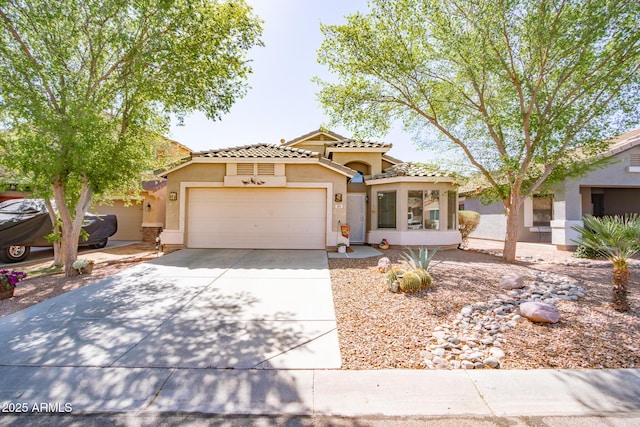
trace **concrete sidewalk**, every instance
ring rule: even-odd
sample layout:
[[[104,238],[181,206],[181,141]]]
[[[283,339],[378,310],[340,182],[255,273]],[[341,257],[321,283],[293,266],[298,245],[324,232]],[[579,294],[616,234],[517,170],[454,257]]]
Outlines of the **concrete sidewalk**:
[[[2,403],[26,404],[28,408],[43,402],[54,403],[74,414],[170,414],[187,413],[198,414],[367,417],[545,417],[629,416],[640,420],[640,370],[626,370],[434,371],[400,370],[358,371],[326,370],[249,370],[53,367],[1,366],[0,399]]]

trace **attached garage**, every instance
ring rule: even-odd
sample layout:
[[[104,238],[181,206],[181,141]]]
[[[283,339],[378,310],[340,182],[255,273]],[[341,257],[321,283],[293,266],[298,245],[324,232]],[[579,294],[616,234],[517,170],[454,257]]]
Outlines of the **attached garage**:
[[[192,248],[244,248],[267,249],[322,249],[326,248],[327,200],[326,188],[198,188],[188,189],[186,246]]]

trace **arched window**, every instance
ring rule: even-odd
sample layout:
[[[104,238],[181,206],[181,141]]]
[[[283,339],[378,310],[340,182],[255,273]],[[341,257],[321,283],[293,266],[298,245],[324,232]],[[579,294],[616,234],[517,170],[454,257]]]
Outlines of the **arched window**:
[[[356,175],[349,180],[349,183],[364,183],[364,177],[363,175],[359,170]]]

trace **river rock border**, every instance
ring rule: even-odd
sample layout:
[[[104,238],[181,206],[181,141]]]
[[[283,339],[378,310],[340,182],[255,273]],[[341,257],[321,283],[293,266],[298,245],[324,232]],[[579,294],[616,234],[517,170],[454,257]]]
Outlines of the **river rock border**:
[[[505,331],[516,327],[520,322],[527,321],[519,313],[519,304],[526,302],[541,302],[553,305],[559,300],[576,301],[585,295],[583,288],[574,280],[565,276],[541,271],[533,271],[533,280],[521,289],[505,290],[505,292],[486,302],[477,302],[463,307],[451,323],[438,325],[431,334],[426,350],[422,353],[427,369],[467,369],[500,368],[502,359],[506,356],[502,347],[505,342]]]

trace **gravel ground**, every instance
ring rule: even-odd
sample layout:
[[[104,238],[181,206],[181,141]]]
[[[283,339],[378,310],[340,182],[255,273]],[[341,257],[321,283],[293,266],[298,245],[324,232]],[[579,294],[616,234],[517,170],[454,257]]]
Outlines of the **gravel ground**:
[[[387,291],[383,275],[377,269],[377,258],[361,259],[329,259],[343,365],[343,369],[386,369],[391,368],[418,369],[426,367],[423,356],[430,333],[439,325],[452,322],[464,306],[489,300],[502,292],[497,285],[504,274],[515,271],[530,278],[535,268],[575,278],[585,290],[586,296],[578,301],[563,301],[556,304],[563,318],[556,324],[542,324],[525,321],[505,332],[506,343],[502,347],[506,354],[502,362],[502,369],[571,368],[640,368],[640,290],[637,282],[638,268],[632,270],[629,299],[633,310],[622,315],[609,307],[611,271],[606,262],[600,261],[589,262],[584,266],[549,263],[530,263],[506,264],[497,257],[472,251],[448,250],[437,254],[430,268],[436,287],[413,294],[395,294]],[[397,267],[402,249],[392,248],[383,252]]]
[[[523,322],[505,332],[506,343],[502,347],[507,355],[502,361],[502,369],[569,368],[640,368],[640,287],[637,282],[640,271],[636,266],[632,269],[629,299],[633,310],[623,314],[609,308],[611,271],[605,261],[586,262],[581,265],[566,265],[544,262],[520,262],[514,265],[503,263],[499,257],[473,251],[447,250],[437,254],[431,269],[435,287],[412,294],[395,294],[387,291],[383,276],[377,269],[378,258],[358,259],[330,259],[329,262],[342,358],[343,369],[425,368],[423,357],[430,333],[438,326],[452,321],[463,307],[473,303],[486,301],[501,293],[498,283],[503,274],[515,271],[530,278],[534,270],[544,270],[576,279],[585,290],[586,296],[576,302],[559,302],[557,306],[562,315],[561,321],[554,325]],[[152,256],[148,245],[110,249],[96,265],[92,275],[66,279],[60,274],[28,278],[19,285],[13,299],[0,301],[0,317],[116,273]],[[393,248],[383,252],[395,265],[399,265],[401,249]],[[44,267],[35,265],[30,270]]]

